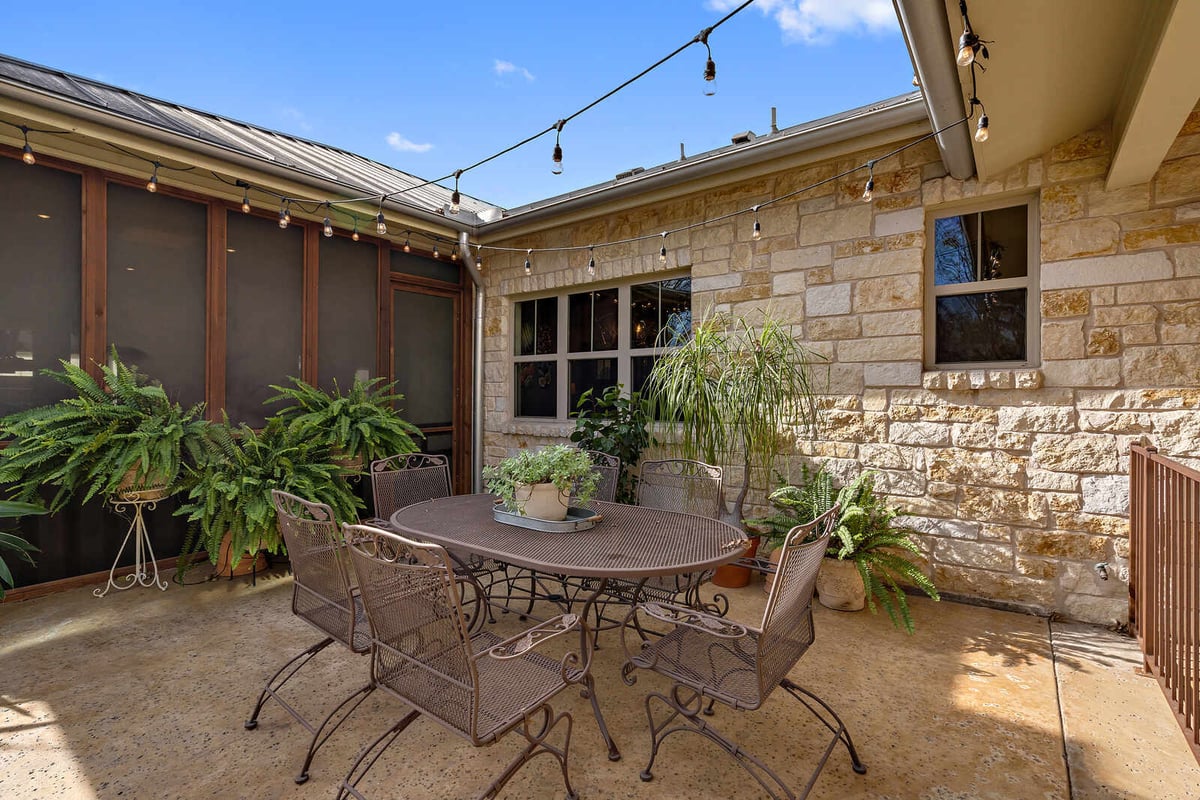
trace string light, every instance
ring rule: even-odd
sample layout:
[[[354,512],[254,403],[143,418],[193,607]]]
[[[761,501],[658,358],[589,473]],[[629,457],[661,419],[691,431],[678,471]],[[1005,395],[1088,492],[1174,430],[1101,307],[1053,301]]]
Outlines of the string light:
[[[867,166],[869,171],[868,179],[866,183],[862,197],[863,202],[870,203],[873,198],[874,184],[873,169],[876,162],[873,160],[867,162]]]
[[[357,242],[361,239],[358,230],[358,218],[354,217],[353,229],[351,237],[352,241]]]
[[[661,233],[662,238],[662,242],[659,253],[659,264],[667,264],[667,259],[666,240],[668,233],[665,231]]]
[[[327,214],[324,218],[323,223],[323,236],[330,239],[334,234],[334,232],[330,217],[328,216],[330,205],[326,203]]]
[[[146,190],[151,193],[157,192],[158,186],[158,180],[157,175],[160,165],[158,161],[153,162],[153,172],[146,186]]]
[[[561,174],[563,171],[563,153],[560,144],[560,137],[562,129],[565,124],[565,120],[559,119],[555,125],[556,135],[555,144],[552,155],[552,174]]]
[[[531,275],[532,268],[531,263],[531,258],[532,248],[526,250],[526,257],[524,265],[524,271],[526,276]]]
[[[979,118],[974,136],[975,140],[981,144],[989,140],[989,131],[988,127],[989,123],[988,117],[985,112]]]
[[[435,242],[433,247],[432,256],[435,260],[436,259],[440,258],[440,255],[437,243]]]
[[[594,276],[596,271],[596,267],[594,255],[594,245],[589,247],[589,259],[587,267],[588,276]]]
[[[959,5],[963,23],[963,31],[959,40],[956,62],[960,67],[967,67],[975,63],[977,55],[988,58],[988,53],[984,41],[972,30],[965,0],[960,0]]]
[[[455,244],[452,249],[451,258],[452,261],[457,261],[459,257],[459,251],[458,246],[459,245]]]
[[[411,253],[411,248],[409,238],[409,234],[410,233],[406,232],[406,238],[403,245],[403,252],[407,253]]]
[[[752,210],[753,210],[755,216],[752,231],[752,239],[756,241],[761,240],[761,225],[758,216],[759,206],[755,205]]]
[[[708,37],[713,28],[706,28],[699,33],[696,40],[705,45],[707,57],[703,75],[704,80],[703,93],[706,96],[713,96],[716,92],[716,66],[712,56],[711,49],[708,42]]]
[[[455,181],[455,187],[452,193],[449,208],[451,214],[457,215],[460,211],[461,197],[459,190],[459,180],[463,170],[457,170],[454,175]]]
[[[24,145],[22,151],[22,161],[27,165],[33,165],[37,162],[33,151],[28,139],[29,128],[23,125],[18,127],[24,136]]]
[[[235,183],[244,189],[242,202],[241,203],[241,208],[242,212],[248,214],[251,210],[251,206],[248,194],[249,190],[249,183],[239,180]]]
[[[381,236],[387,236],[388,230],[382,209],[382,205],[384,200],[384,196],[380,196],[378,212],[376,219],[376,232]]]
[[[290,222],[290,213],[288,209],[288,204],[286,198],[281,204],[279,215],[279,220],[278,224],[281,229],[286,229]]]

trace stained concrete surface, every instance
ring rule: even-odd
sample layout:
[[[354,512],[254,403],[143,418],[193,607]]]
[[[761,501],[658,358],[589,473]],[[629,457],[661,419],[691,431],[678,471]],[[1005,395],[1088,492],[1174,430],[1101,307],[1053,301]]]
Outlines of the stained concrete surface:
[[[251,586],[243,579],[113,593],[99,600],[86,588],[0,607],[0,798],[330,798],[360,748],[388,727],[404,706],[377,691],[319,752],[306,785],[293,781],[308,735],[275,705],[268,704],[256,731],[242,729],[262,681],[288,657],[320,637],[290,613],[290,577],[276,573]],[[885,616],[815,609],[817,639],[791,676],[831,703],[850,728],[869,772],[856,776],[843,750],[836,750],[810,796],[816,799],[1006,800],[1020,798],[1164,800],[1200,797],[1200,771],[1154,680],[1137,674],[1137,645],[1105,630],[971,606],[912,599],[917,635],[895,631]],[[600,702],[625,758],[609,762],[588,704],[574,690],[562,693],[553,705],[574,715],[570,773],[582,799],[685,798],[700,800],[767,796],[720,750],[699,736],[674,736],[663,745],[651,784],[637,778],[650,752],[642,697],[665,682],[645,673],[633,688],[620,681],[621,648],[615,634],[604,633],[594,666]],[[428,720],[418,720],[384,755],[360,787],[369,798],[464,798],[476,796],[520,749],[520,736],[477,750]],[[779,691],[759,712],[739,714],[720,707],[711,721],[802,788],[819,751],[822,727],[796,702]],[[367,678],[368,658],[330,647],[289,684],[291,698],[313,718]],[[544,798],[564,796],[554,761],[539,757],[522,769],[502,797]],[[731,592],[733,617],[753,622],[761,612],[763,593],[755,586]],[[510,614],[497,621],[498,633],[515,632],[522,625]]]

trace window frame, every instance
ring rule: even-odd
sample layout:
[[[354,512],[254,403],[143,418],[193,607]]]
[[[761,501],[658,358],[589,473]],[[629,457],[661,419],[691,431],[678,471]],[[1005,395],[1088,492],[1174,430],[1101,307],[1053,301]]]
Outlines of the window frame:
[[[631,389],[633,359],[640,356],[654,356],[667,352],[668,348],[633,348],[630,328],[632,319],[631,296],[633,286],[691,277],[690,270],[675,270],[667,272],[648,274],[629,279],[574,286],[555,292],[544,292],[512,298],[510,313],[511,327],[507,378],[512,404],[513,421],[552,423],[569,422],[575,409],[570,407],[570,367],[572,361],[615,358],[617,362],[617,382],[623,385],[627,391]],[[569,352],[569,295],[608,290],[618,289],[617,349]],[[556,362],[555,402],[558,413],[553,417],[517,415],[516,365],[523,362]],[[520,356],[520,329],[517,323],[518,303],[546,298],[556,298],[557,315],[555,353]]]
[[[961,370],[1035,368],[1040,366],[1040,219],[1037,194],[1022,193],[979,199],[969,199],[927,208],[925,224],[924,295],[924,370]],[[1022,277],[941,285],[935,285],[935,222],[940,219],[1022,206],[1026,207],[1027,259],[1027,275]],[[998,361],[936,362],[936,301],[940,297],[982,294],[986,292],[999,292],[1014,289],[1026,289],[1026,358],[1022,360]]]

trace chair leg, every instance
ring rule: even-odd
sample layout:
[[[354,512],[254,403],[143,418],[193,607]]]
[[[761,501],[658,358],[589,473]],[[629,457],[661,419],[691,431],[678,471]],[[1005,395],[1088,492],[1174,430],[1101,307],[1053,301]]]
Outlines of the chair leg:
[[[640,775],[643,781],[653,780],[652,769],[660,747],[667,737],[678,732],[691,732],[703,736],[721,748],[759,784],[773,800],[803,800],[808,797],[833,748],[842,738],[836,735],[826,748],[803,791],[799,794],[794,793],[777,773],[755,756],[747,752],[701,717],[701,709],[704,704],[704,697],[690,687],[674,684],[669,696],[659,693],[648,693],[645,704],[652,740],[651,756],[647,765]],[[667,715],[661,720],[655,720],[652,703],[655,699],[666,707]],[[860,765],[847,736],[845,741],[850,749],[858,772]],[[834,730],[823,717],[817,717]],[[824,703],[814,696],[818,703],[827,708]],[[794,687],[807,694],[805,690]]]
[[[300,771],[295,779],[296,784],[302,784],[309,779],[308,769],[316,753],[341,724],[346,721],[357,708],[375,688],[374,683],[368,683],[351,694],[329,713],[313,733],[306,756]],[[326,726],[352,701],[354,702],[327,731]]]
[[[780,682],[780,686],[805,705],[829,730],[835,734],[834,744],[839,741],[844,744],[851,758],[853,771],[858,774],[865,774],[867,770],[865,765],[860,760],[855,746],[848,730],[841,718],[826,702],[810,691],[785,678]],[[821,714],[804,697],[810,698],[822,707],[833,719],[833,724]]]
[[[382,754],[408,726],[420,716],[420,711],[412,710],[391,728],[375,740],[362,751],[341,784],[337,796],[337,800],[342,800],[351,796],[360,800],[366,799],[357,789],[358,784]]]
[[[554,757],[559,763],[568,800],[578,800],[578,794],[572,787],[569,776],[568,765],[570,741],[573,728],[573,719],[569,713],[564,712],[555,716],[553,710],[548,704],[544,704],[533,713],[541,712],[540,725],[536,731],[531,726],[532,720],[527,716],[520,731],[528,743],[522,751],[480,796],[480,800],[497,797],[501,790],[523,765],[538,755],[548,754]],[[561,747],[549,743],[548,738],[555,727],[564,719],[566,723],[565,736]]]
[[[304,650],[285,663],[266,683],[258,699],[251,715],[244,724],[245,729],[252,730],[256,728],[258,723],[258,717],[262,710],[268,697],[274,698],[290,714],[298,721],[309,727],[303,717],[277,694],[280,688],[314,656],[335,641],[332,637],[328,637]],[[277,681],[283,675],[282,679]]]

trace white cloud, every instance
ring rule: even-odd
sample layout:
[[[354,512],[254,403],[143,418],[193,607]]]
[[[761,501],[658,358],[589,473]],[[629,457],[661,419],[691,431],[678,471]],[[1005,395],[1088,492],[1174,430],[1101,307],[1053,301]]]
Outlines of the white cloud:
[[[534,81],[535,77],[528,69],[519,66],[509,61],[497,59],[495,59],[493,68],[496,75],[502,77],[507,74],[518,74],[524,77],[528,81]]]
[[[429,143],[417,143],[410,140],[398,132],[390,132],[386,138],[387,144],[397,151],[402,152],[425,153],[433,148],[433,144]]]
[[[832,42],[839,34],[878,33],[898,29],[898,22],[892,2],[888,0],[759,0],[754,4],[763,14],[775,18],[786,40],[826,44]],[[738,0],[708,0],[707,7],[717,11],[729,11],[738,4]]]
[[[313,127],[303,112],[297,108],[293,107],[284,107],[279,109],[279,115],[304,133],[308,133],[312,131]]]

